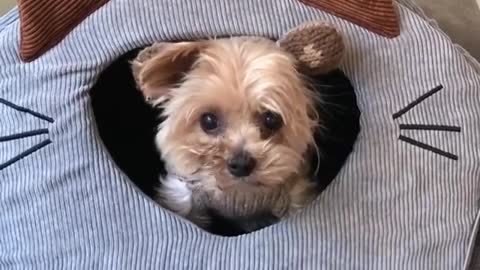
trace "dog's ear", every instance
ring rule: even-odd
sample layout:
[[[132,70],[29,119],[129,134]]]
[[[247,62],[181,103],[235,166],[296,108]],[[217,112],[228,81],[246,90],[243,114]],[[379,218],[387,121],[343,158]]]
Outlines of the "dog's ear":
[[[156,43],[140,52],[136,58],[132,63],[132,68],[133,74],[138,86],[143,93],[147,100],[156,100],[162,98],[167,98],[169,94],[169,90],[181,81],[185,73],[189,71],[197,58],[199,53],[206,45],[206,41],[199,41],[197,42],[163,43]]]

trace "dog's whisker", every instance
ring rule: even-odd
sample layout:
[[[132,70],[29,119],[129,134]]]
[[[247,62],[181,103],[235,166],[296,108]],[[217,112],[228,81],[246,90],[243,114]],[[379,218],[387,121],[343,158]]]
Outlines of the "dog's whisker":
[[[321,158],[320,154],[320,150],[317,144],[315,142],[311,144],[313,145],[311,146],[313,146],[315,150],[316,158],[317,162],[316,163],[316,167],[314,173],[314,175],[318,175],[320,168],[320,162]]]

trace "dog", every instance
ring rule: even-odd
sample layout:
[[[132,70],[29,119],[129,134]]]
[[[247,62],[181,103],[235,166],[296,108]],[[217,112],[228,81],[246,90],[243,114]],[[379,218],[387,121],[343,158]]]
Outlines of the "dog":
[[[311,89],[308,80],[299,71],[297,59],[270,39],[243,37],[228,38],[174,43],[157,43],[142,51],[132,63],[132,69],[138,85],[146,99],[152,106],[162,108],[162,120],[155,137],[155,143],[166,166],[167,175],[161,178],[157,199],[162,206],[202,227],[207,227],[210,221],[208,208],[199,198],[198,194],[208,194],[208,198],[226,199],[233,194],[242,194],[244,204],[251,201],[261,193],[269,194],[280,188],[285,191],[281,196],[288,202],[285,210],[274,212],[276,218],[282,219],[311,202],[318,193],[314,182],[309,179],[310,155],[318,152],[313,134],[320,129],[321,119],[315,107],[321,99]],[[247,226],[249,231],[257,229],[261,225]],[[270,207],[276,207],[274,202]]]

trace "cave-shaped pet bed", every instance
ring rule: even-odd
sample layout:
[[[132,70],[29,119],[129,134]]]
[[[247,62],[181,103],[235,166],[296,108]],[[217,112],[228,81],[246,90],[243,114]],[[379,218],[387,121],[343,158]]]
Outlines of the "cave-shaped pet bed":
[[[65,25],[71,32],[63,38],[43,43],[35,38],[35,28],[25,22],[39,14],[28,14],[29,1],[21,1],[23,26],[16,9],[0,20],[0,212],[0,269],[461,269],[469,257],[469,244],[478,210],[480,167],[479,118],[480,105],[478,64],[457,47],[409,1],[403,0],[393,4],[400,26],[395,30],[395,17],[387,17],[390,21],[384,24],[371,20],[363,13],[374,8],[357,9],[352,6],[355,1],[345,1],[344,10],[355,10],[363,19],[352,18],[347,12],[332,12],[331,1],[257,0],[230,1],[223,0],[163,0],[112,0],[98,8],[104,1],[64,1],[72,3],[95,3],[86,11],[87,18],[66,15],[56,21],[65,22],[69,18],[79,26]],[[293,27],[310,20],[324,20],[336,26],[345,35],[346,55],[341,67],[355,87],[361,114],[361,131],[353,152],[340,174],[312,205],[298,215],[262,230],[237,237],[219,237],[206,232],[161,208],[136,188],[112,160],[98,136],[88,92],[103,69],[125,52],[154,42],[203,38],[212,36],[253,35],[277,38]],[[380,6],[382,12],[389,8]]]

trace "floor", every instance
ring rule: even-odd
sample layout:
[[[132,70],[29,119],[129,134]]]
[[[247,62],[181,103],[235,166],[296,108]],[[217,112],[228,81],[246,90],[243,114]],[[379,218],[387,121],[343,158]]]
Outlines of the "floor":
[[[16,0],[0,0],[0,15],[2,15],[8,11],[10,9],[16,4]]]
[[[443,30],[451,37],[454,42],[461,45],[475,57],[480,60],[480,0],[415,0],[424,10],[427,15],[435,19]]]

